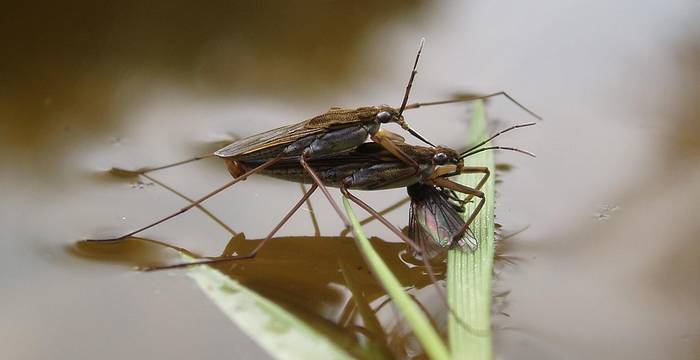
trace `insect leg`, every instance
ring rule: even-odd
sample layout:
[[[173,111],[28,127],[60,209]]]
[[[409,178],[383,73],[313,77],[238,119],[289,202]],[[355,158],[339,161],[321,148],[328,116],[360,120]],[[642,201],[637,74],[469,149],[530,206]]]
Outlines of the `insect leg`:
[[[394,204],[378,212],[382,216],[397,209],[402,206],[409,202],[411,198],[407,197],[401,200],[400,200]],[[377,219],[377,218],[371,215],[361,221],[360,220],[360,225],[365,225]],[[340,234],[340,236],[347,236],[351,229],[344,229]]]
[[[398,147],[396,145],[391,139],[391,135],[383,133],[385,132],[381,130],[376,133],[370,135],[371,140],[379,144],[393,155],[398,159],[410,166],[415,170],[414,174],[418,172],[420,168],[418,163]]]
[[[244,255],[239,255],[220,257],[206,260],[155,267],[148,267],[139,269],[145,271],[152,271],[170,269],[180,268],[198,265],[205,265],[238,260],[250,259],[255,258],[257,254],[260,250],[277,232],[306,201],[318,187],[315,183],[294,206],[260,243],[248,254]]]
[[[362,208],[386,226],[386,227],[419,253],[422,253],[422,248],[418,245],[411,239],[404,234],[379,213],[367,204],[357,197],[350,193],[346,186],[343,183],[340,188],[342,194]]]
[[[438,281],[432,266],[426,254],[425,249],[406,236],[398,229],[375,210],[358,198],[349,192],[346,186],[341,185],[340,189],[344,196],[345,196],[375,217],[400,238],[419,253],[428,274],[431,280],[436,287],[436,289],[442,301],[447,305],[447,298],[442,288],[439,287],[437,283]],[[466,326],[464,323],[448,304],[448,309],[459,322]]]
[[[218,224],[222,227],[233,236],[239,235],[238,233],[203,206],[200,204],[196,204],[195,208],[196,207],[201,211],[208,217]],[[195,203],[195,200],[194,200],[171,187],[156,179],[146,174],[142,174],[145,178],[169,191],[185,200],[190,203]]]
[[[379,350],[391,357],[386,340],[383,341],[379,339],[386,339],[386,334],[383,329],[377,315],[370,305],[370,295],[365,293],[357,281],[352,275],[352,272],[348,271],[348,267],[342,259],[338,257],[338,264],[346,286],[352,296],[342,313],[338,323],[346,327],[351,327],[350,323],[355,313],[359,313],[366,330],[362,333],[369,338],[373,338],[378,340]]]
[[[438,286],[437,279],[432,271],[428,271],[428,274],[440,297],[442,302],[444,303],[450,313],[461,326],[468,331],[472,332],[474,331],[457,313],[449,304],[446,295],[442,289]],[[413,295],[409,294],[409,295],[426,314],[430,314],[419,301]],[[423,261],[427,269],[431,269],[430,264],[426,257],[423,257]],[[433,319],[429,317],[430,322],[433,323],[433,327],[438,328],[435,324]]]
[[[307,197],[306,203],[314,230],[314,236],[319,237],[320,237],[320,229],[318,221],[312,204]],[[299,183],[302,193],[302,194],[306,193],[306,189],[304,183]]]
[[[484,175],[482,177],[474,188],[475,190],[480,191],[483,187],[490,176],[490,169],[487,167],[480,167],[464,166],[461,171],[462,174],[475,173],[480,173]],[[471,200],[475,195],[470,194],[459,202],[462,206]]]
[[[306,151],[300,158],[300,164],[311,177],[315,184],[319,187],[334,209],[344,223],[347,228],[350,228],[351,226],[349,221],[345,215],[341,210],[336,202],[334,201],[327,188],[323,183],[318,175],[308,163],[306,157]]]
[[[214,153],[210,153],[198,156],[184,160],[160,166],[154,167],[149,167],[141,168],[137,170],[129,170],[118,168],[111,169],[114,171],[136,175],[143,175],[150,172],[161,170],[174,167],[196,161],[209,158],[214,157]]]
[[[90,239],[87,241],[112,241],[123,240],[140,232],[155,226],[188,211],[208,199],[231,186],[258,172],[259,172],[281,160],[281,155],[274,158],[251,170],[245,173],[239,177],[230,181],[187,206],[163,218],[143,227],[118,237],[107,239]]]
[[[462,237],[481,210],[485,202],[485,196],[483,192],[461,184],[443,178],[431,179],[430,184],[437,186],[453,190],[480,198],[480,200],[476,207],[472,212],[460,231],[452,237],[456,241]]]
[[[405,109],[415,109],[420,107],[427,106],[446,104],[462,102],[466,102],[485,99],[498,96],[503,96],[505,97],[526,112],[537,119],[542,121],[542,117],[537,114],[526,107],[517,101],[503,90],[498,92],[481,96],[470,96],[459,98],[447,100],[420,103],[420,102],[409,104],[405,106]]]
[[[303,196],[294,206],[283,218],[271,231],[264,240],[259,243],[252,251],[249,255],[246,255],[251,258],[255,256],[264,245],[268,241],[272,238],[291,217],[309,198],[315,191],[318,187],[318,184],[313,184],[310,188]]]

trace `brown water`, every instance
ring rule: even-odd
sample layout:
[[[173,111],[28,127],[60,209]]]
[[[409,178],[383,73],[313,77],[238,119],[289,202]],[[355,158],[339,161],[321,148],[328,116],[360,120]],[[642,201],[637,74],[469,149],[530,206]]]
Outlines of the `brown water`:
[[[172,251],[150,243],[135,243],[107,252],[74,245],[77,239],[120,233],[182,206],[182,200],[157,186],[104,175],[111,166],[135,168],[178,160],[210,149],[213,143],[305,119],[334,105],[397,104],[420,36],[428,38],[412,97],[415,101],[444,98],[456,92],[506,90],[547,118],[538,126],[502,137],[498,143],[522,147],[537,153],[537,160],[502,153],[498,160],[514,165],[498,186],[497,213],[506,233],[530,226],[507,243],[506,252],[518,261],[499,268],[496,289],[509,292],[494,320],[496,354],[501,358],[585,358],[696,359],[700,350],[700,227],[696,218],[700,210],[700,106],[700,9],[693,0],[648,4],[636,2],[453,3],[357,2],[347,8],[328,3],[306,6],[281,1],[260,5],[233,4],[148,6],[134,1],[111,6],[79,3],[6,6],[0,17],[0,109],[1,263],[0,346],[4,358],[119,358],[268,357],[231,325],[182,272],[144,274],[130,270],[130,265],[176,259]],[[333,277],[305,283],[309,276],[278,264],[277,254],[294,254],[292,266],[331,266],[329,261],[314,261],[351,245],[338,236],[340,224],[322,197],[312,198],[324,237],[315,242],[309,216],[297,215],[280,232],[280,253],[272,251],[255,267],[257,276],[242,272],[258,291],[321,310],[321,315],[342,321],[345,297],[326,285],[340,280]],[[299,195],[298,185],[255,177],[207,203],[208,208],[249,239],[263,238]],[[204,254],[220,254],[231,235],[197,211],[142,235]],[[456,148],[466,139],[465,106],[448,106],[413,111],[408,120],[427,137]],[[156,178],[194,197],[228,180],[222,163],[210,161],[158,173]],[[488,107],[495,126],[530,120],[506,100],[493,100]],[[403,190],[360,195],[378,209],[404,198]],[[320,306],[289,295],[310,291],[324,294]],[[374,223],[366,231],[392,242],[394,237]],[[389,213],[389,219],[403,227],[407,217],[405,209]],[[424,278],[405,278],[419,288]],[[389,243],[384,254],[400,252]]]

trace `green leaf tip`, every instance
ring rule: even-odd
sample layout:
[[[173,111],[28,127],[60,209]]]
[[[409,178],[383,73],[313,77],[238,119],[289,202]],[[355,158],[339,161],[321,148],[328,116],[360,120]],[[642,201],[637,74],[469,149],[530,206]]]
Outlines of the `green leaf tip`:
[[[287,360],[298,359],[350,359],[354,358],[331,340],[291,313],[215,269],[208,266],[195,266],[187,273],[199,286],[211,301],[233,322],[245,333],[274,358]]]

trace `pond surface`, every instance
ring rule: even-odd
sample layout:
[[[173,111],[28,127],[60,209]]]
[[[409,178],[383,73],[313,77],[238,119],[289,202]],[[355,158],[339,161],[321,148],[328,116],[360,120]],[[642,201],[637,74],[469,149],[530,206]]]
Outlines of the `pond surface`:
[[[494,319],[495,350],[498,358],[539,359],[581,358],[696,359],[700,350],[700,222],[700,141],[700,9],[696,2],[676,0],[656,4],[633,2],[544,1],[537,4],[480,2],[445,3],[357,1],[347,8],[328,3],[302,7],[289,0],[259,5],[220,3],[204,8],[184,5],[150,6],[132,1],[108,7],[79,2],[10,7],[0,15],[0,36],[7,45],[0,60],[0,223],[1,349],[7,359],[72,358],[164,358],[225,357],[268,358],[259,347],[228,322],[183,272],[139,273],[130,266],[177,261],[176,252],[150,242],[137,242],[109,249],[87,248],[77,240],[123,233],[183,206],[183,200],[146,179],[118,179],[105,172],[112,167],[132,169],[171,162],[209,151],[224,141],[306,119],[331,107],[399,103],[420,37],[427,39],[412,95],[414,101],[444,99],[456,93],[507,91],[546,118],[536,126],[502,136],[496,143],[524,148],[537,154],[536,160],[503,152],[496,160],[512,167],[499,175],[496,213],[504,234],[519,232],[505,243],[504,252],[516,261],[497,267],[496,292],[507,292]],[[336,254],[353,252],[350,239],[339,235],[342,225],[320,194],[311,198],[322,236],[316,239],[307,206],[282,229],[266,257],[236,275],[257,290],[290,306],[313,310],[332,321],[348,321],[347,293],[337,287],[337,274],[309,280],[333,267]],[[262,239],[301,195],[299,186],[257,176],[208,201],[206,207],[247,239]],[[209,255],[221,254],[232,235],[196,210],[146,232],[141,236]],[[407,120],[429,139],[456,148],[466,145],[468,106],[456,105],[413,110]],[[208,160],[153,174],[154,178],[194,198],[230,179],[222,162]],[[487,105],[493,129],[531,119],[506,99],[494,99]],[[404,280],[439,318],[440,303],[422,275],[406,267]],[[378,224],[365,227],[386,254],[400,254],[395,237]],[[359,194],[378,210],[405,199],[404,190]],[[398,226],[407,224],[406,205],[386,215]]]

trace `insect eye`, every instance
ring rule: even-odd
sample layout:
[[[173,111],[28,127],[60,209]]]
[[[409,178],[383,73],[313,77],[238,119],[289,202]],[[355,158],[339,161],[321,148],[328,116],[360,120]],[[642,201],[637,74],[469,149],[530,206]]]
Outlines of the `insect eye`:
[[[388,123],[391,119],[392,117],[390,113],[386,111],[381,111],[383,112],[379,112],[376,116],[377,120],[381,123]]]
[[[435,154],[433,159],[436,165],[444,165],[447,163],[448,159],[448,155],[442,152],[441,152],[436,154]]]

